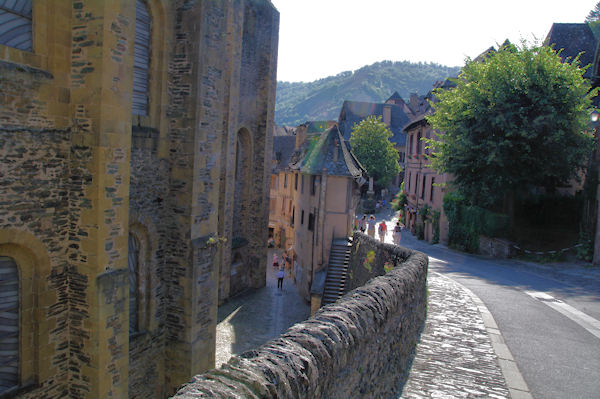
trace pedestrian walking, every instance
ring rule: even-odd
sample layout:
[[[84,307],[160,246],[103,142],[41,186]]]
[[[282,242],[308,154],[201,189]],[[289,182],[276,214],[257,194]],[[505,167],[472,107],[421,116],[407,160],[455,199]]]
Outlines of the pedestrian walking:
[[[387,226],[385,222],[385,221],[382,220],[378,226],[378,230],[379,238],[382,243],[385,242],[385,237],[387,233]]]
[[[273,256],[272,263],[274,268],[278,268],[279,266],[279,260],[277,255],[276,252]]]
[[[367,222],[366,215],[363,214],[362,218],[359,221],[359,229],[363,234],[365,231]]]
[[[401,234],[402,226],[400,222],[401,221],[397,221],[396,225],[394,228],[393,236],[393,240],[395,245],[400,245],[401,238]]]
[[[284,276],[285,274],[284,269],[285,268],[281,267],[278,272],[277,275],[278,280],[277,284],[277,288],[282,290]]]
[[[367,230],[369,236],[373,238],[375,237],[375,231],[376,221],[374,215],[370,215],[370,216],[367,222],[368,227]]]

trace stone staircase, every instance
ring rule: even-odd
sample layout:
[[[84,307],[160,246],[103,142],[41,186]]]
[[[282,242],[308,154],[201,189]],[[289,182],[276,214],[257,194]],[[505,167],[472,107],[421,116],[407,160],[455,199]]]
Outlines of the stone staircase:
[[[329,263],[324,288],[321,305],[324,306],[337,300],[343,296],[347,277],[352,243],[351,238],[333,239],[329,259]]]

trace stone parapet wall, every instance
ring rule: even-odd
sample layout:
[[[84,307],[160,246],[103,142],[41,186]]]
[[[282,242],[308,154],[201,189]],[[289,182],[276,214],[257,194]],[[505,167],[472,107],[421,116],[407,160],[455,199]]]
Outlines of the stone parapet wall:
[[[254,350],[234,357],[222,367],[197,376],[188,384],[180,389],[175,398],[181,399],[201,397],[214,398],[375,398],[398,397],[406,380],[414,350],[425,319],[426,307],[426,283],[428,260],[424,254],[387,244],[382,244],[362,234],[357,234],[354,243],[352,265],[356,272],[353,281],[364,284],[350,292],[337,302],[321,309],[307,321],[294,325],[283,335]],[[382,265],[372,265],[369,273],[358,272],[368,251],[374,251],[376,260],[387,259]],[[389,272],[385,273],[384,264],[396,260]]]

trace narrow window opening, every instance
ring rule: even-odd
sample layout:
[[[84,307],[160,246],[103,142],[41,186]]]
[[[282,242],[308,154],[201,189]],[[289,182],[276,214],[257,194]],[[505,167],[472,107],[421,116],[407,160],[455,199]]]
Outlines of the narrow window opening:
[[[135,115],[148,115],[148,96],[150,57],[150,44],[151,20],[147,6],[144,1],[136,0],[136,17],[135,28],[134,51],[133,91],[132,96],[132,113]]]
[[[17,266],[13,259],[9,257],[0,256],[0,291],[1,295],[0,310],[0,394],[19,385],[19,375],[20,361],[19,346],[20,330],[19,321],[20,317],[19,288],[19,275]]]

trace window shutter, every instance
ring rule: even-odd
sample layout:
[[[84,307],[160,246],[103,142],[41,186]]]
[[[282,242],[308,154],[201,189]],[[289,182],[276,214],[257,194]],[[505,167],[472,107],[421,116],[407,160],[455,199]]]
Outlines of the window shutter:
[[[33,51],[32,40],[32,0],[0,0],[0,44],[26,51]]]
[[[136,17],[135,30],[134,53],[133,87],[132,100],[132,113],[136,115],[148,115],[148,89],[150,56],[150,37],[151,21],[147,6],[142,0],[136,0]]]
[[[0,256],[0,394],[5,391],[18,385],[19,383],[19,276],[17,266],[11,258]]]

